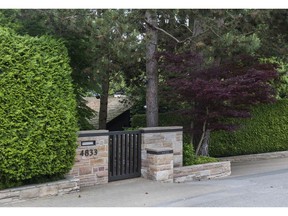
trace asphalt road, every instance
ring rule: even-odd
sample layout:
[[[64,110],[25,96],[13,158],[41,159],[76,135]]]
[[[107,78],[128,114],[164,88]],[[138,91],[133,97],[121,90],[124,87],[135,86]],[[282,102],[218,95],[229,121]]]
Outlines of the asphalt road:
[[[160,204],[160,206],[179,207],[288,207],[288,159],[271,159],[273,160],[239,163],[233,164],[232,169],[232,175],[224,179],[221,179],[203,182],[199,182],[195,183],[200,187],[218,188],[218,190],[213,192],[204,193],[199,196],[195,196],[185,197],[184,199],[174,200]],[[192,184],[191,182],[186,184]]]
[[[147,180],[140,178],[113,182],[105,185],[83,188],[80,192],[61,196],[42,198],[13,204],[5,205],[5,207],[288,207],[288,158],[283,158],[279,159],[274,159],[249,162],[232,163],[232,172],[231,176],[215,180],[209,180],[197,182],[175,183],[160,183]]]

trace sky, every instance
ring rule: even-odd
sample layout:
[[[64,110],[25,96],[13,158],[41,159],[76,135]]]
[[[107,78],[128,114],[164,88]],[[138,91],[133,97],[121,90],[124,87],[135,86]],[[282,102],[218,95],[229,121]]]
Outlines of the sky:
[[[164,0],[133,0],[68,0],[49,0],[45,1],[37,0],[2,0],[0,3],[0,8],[4,9],[15,8],[31,9],[36,8],[44,8],[48,9],[53,8],[83,8],[81,9],[88,8],[115,8],[113,9],[122,8],[140,9],[147,8],[169,9],[176,8],[178,9],[187,8],[195,9],[200,8],[211,8],[220,9],[229,8],[233,9],[240,8],[266,9],[270,8],[275,9],[281,8],[284,9],[288,8],[288,1],[278,0],[178,0],[174,1]]]

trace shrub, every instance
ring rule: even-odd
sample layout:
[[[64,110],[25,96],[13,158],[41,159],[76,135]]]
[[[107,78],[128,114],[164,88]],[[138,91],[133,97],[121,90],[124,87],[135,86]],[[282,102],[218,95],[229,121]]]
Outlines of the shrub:
[[[62,176],[70,170],[74,162],[76,143],[77,121],[75,116],[76,106],[76,102],[73,93],[73,88],[70,75],[71,73],[67,51],[64,44],[47,36],[36,38],[28,36],[19,36],[10,30],[4,28],[0,28],[0,115],[0,182],[7,187],[21,184],[30,181],[34,179],[49,178],[53,176]]]
[[[183,143],[183,165],[186,166],[192,165],[194,160],[195,160],[196,155],[195,154],[193,147],[194,146],[188,143]]]
[[[211,133],[211,140],[209,150],[210,155],[215,157],[228,156],[251,154],[288,150],[288,100],[279,100],[274,104],[264,105],[260,105],[254,108],[252,114],[252,119],[238,120],[242,127],[241,129],[234,132],[225,132],[221,131]]]
[[[186,166],[201,164],[216,162],[218,162],[220,161],[216,158],[204,156],[196,156],[192,145],[188,143],[184,143],[183,146],[183,165]]]

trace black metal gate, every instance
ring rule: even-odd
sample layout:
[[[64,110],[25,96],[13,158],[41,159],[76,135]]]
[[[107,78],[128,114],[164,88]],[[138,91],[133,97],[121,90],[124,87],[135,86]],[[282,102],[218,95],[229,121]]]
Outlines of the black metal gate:
[[[109,176],[108,180],[109,182],[113,181],[126,179],[130,178],[141,177],[141,131],[118,131],[116,132],[109,132]]]

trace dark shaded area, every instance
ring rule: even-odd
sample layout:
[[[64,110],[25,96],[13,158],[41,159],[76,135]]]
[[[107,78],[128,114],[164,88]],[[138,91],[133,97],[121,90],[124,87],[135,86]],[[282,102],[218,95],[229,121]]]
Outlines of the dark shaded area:
[[[108,122],[106,126],[107,130],[112,131],[122,131],[126,128],[127,128],[131,127],[130,120],[130,110],[128,110],[126,111],[109,122]]]

